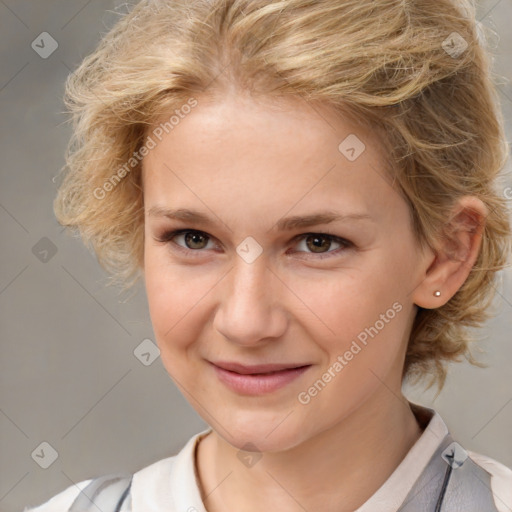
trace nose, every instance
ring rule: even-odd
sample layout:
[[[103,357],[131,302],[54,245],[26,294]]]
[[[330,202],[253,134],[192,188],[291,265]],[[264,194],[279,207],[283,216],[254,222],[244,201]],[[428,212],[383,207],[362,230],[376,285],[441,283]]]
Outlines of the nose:
[[[288,321],[282,298],[284,293],[291,293],[268,266],[264,258],[260,257],[252,263],[248,263],[239,257],[219,290],[219,305],[216,310],[213,325],[215,329],[231,342],[246,346],[255,346],[263,344],[280,337],[285,333]]]

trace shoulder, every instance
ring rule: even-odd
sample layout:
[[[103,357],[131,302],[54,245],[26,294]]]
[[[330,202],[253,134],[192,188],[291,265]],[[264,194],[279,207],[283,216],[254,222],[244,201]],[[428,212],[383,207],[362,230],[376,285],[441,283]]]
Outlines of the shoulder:
[[[22,512],[53,512],[57,510],[61,511],[65,511],[69,509],[80,493],[84,488],[92,482],[92,479],[88,479],[72,485],[67,488],[44,503],[38,506],[32,508],[27,506]]]
[[[46,502],[36,507],[26,507],[22,512],[66,512],[70,510],[84,510],[90,508],[90,503],[105,503],[104,511],[109,510],[114,503],[112,510],[129,510],[131,501],[137,510],[153,510],[155,500],[167,504],[171,499],[169,493],[169,484],[173,485],[176,491],[181,490],[185,486],[194,493],[194,449],[199,439],[210,432],[210,428],[191,437],[178,454],[154,462],[131,475],[119,474],[105,475],[79,482],[70,486]],[[123,509],[118,508],[122,503]]]
[[[512,469],[497,461],[487,456],[467,450],[468,455],[473,461],[476,464],[485,470],[491,477],[491,489],[495,498],[495,502],[499,510],[508,511],[512,509]]]
[[[88,509],[93,498],[94,503],[100,499],[108,505],[118,503],[119,499],[131,489],[131,481],[136,482],[136,488],[144,491],[144,495],[155,495],[169,476],[175,456],[152,463],[136,472],[132,478],[121,474],[104,475],[91,479],[85,480],[70,486],[59,493],[46,502],[36,507],[26,507],[22,512],[64,512],[77,509],[81,510],[84,506]]]

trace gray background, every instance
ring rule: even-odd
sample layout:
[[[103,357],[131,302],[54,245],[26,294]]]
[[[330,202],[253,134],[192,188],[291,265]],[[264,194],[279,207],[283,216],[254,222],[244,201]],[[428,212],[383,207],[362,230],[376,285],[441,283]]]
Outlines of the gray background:
[[[124,2],[109,0],[0,0],[0,126],[1,184],[0,193],[1,263],[0,275],[1,341],[0,382],[0,511],[20,511],[25,506],[39,504],[75,482],[115,471],[134,471],[177,452],[192,435],[207,427],[168,377],[159,359],[146,367],[132,353],[145,338],[154,339],[142,284],[129,302],[114,289],[105,287],[107,276],[81,242],[65,233],[53,217],[52,202],[57,187],[52,179],[64,163],[64,151],[70,132],[61,100],[65,78],[94,47],[99,39],[125,9]],[[490,367],[482,370],[463,363],[452,368],[444,392],[433,402],[434,393],[408,387],[405,394],[412,400],[438,409],[458,441],[468,449],[479,452],[512,466],[512,408],[511,345],[512,270],[502,272],[503,282],[496,300],[497,315],[481,333],[486,339],[480,346],[488,352],[481,357]],[[512,110],[512,30],[512,0],[478,2],[479,20],[499,35],[493,42],[500,93],[510,141]],[[43,32],[49,32],[59,45],[54,54],[43,60],[30,45]],[[45,440],[58,452],[58,458],[45,470],[30,455]],[[35,248],[51,248],[53,243],[57,252],[45,262]],[[502,187],[512,185],[510,174]]]

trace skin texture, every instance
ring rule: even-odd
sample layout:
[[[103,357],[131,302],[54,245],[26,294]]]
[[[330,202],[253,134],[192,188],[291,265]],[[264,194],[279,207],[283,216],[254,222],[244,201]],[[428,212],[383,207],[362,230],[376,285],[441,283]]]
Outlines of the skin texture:
[[[301,100],[276,103],[237,92],[215,99],[198,97],[198,106],[158,143],[144,160],[145,246],[144,276],[152,323],[164,367],[197,412],[214,429],[198,446],[196,462],[202,496],[208,512],[277,510],[284,511],[351,511],[363,504],[389,477],[422,432],[401,391],[401,376],[407,343],[417,307],[437,308],[450,299],[464,282],[478,254],[485,207],[478,199],[465,196],[455,208],[452,230],[458,244],[421,251],[414,238],[407,204],[390,184],[373,133]],[[245,364],[272,363],[312,364],[306,372],[282,389],[256,397],[238,394],[220,382],[209,361],[221,360]],[[308,390],[349,347],[364,329],[374,325],[395,303],[402,307],[366,344],[307,405],[298,401],[298,394]],[[327,209],[343,213],[369,214],[371,220],[341,221],[278,232],[275,225],[283,217],[308,214]],[[156,207],[197,209],[214,220],[212,225],[171,219],[149,212]],[[355,161],[349,161],[337,147],[350,134],[355,134],[367,147]],[[262,253],[250,264],[235,249],[250,235],[261,247]],[[263,456],[249,468],[236,456],[246,443],[252,443]],[[156,239],[172,229],[198,230],[200,236],[187,246],[184,234],[164,243]],[[326,232],[352,242],[348,246],[323,238],[315,251],[314,235]],[[441,298],[432,294],[441,289]]]

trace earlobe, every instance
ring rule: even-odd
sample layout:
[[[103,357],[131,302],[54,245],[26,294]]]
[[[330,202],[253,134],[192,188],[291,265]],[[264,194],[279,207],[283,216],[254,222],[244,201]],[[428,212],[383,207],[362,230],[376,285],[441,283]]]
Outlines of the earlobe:
[[[452,214],[435,248],[435,257],[433,261],[430,252],[430,259],[425,258],[425,268],[423,281],[415,289],[412,296],[415,304],[426,309],[432,309],[440,307],[451,299],[465,282],[478,257],[480,249],[485,221],[488,211],[483,202],[474,196],[464,196],[458,200],[452,210]]]

